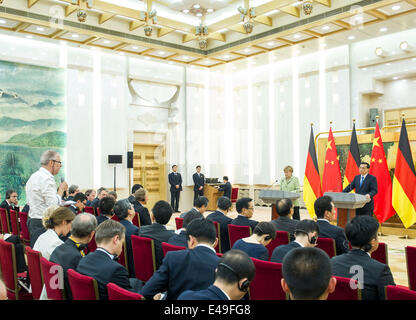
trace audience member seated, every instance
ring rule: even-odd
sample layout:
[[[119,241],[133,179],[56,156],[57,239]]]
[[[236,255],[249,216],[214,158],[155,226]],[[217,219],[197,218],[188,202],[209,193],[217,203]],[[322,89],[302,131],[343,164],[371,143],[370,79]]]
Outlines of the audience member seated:
[[[12,189],[8,189],[10,190],[7,190],[5,196],[5,200],[0,204],[0,208],[6,209],[8,216],[8,222],[9,220],[8,227],[10,233],[12,229],[11,225],[10,210],[14,210],[18,212],[19,211],[18,200],[18,196],[16,191]]]
[[[92,201],[94,200],[96,195],[96,191],[93,189],[90,189],[86,190],[85,194],[87,197],[87,201],[86,206],[91,206]]]
[[[153,239],[154,241],[156,260],[156,268],[158,269],[162,263],[162,261],[164,256],[161,242],[168,242],[169,238],[174,235],[174,231],[166,229],[165,225],[169,222],[173,212],[171,205],[165,201],[161,200],[156,202],[152,210],[151,216],[152,224],[150,225],[141,226],[139,229],[139,236]],[[137,192],[141,190],[135,191]]]
[[[309,219],[305,219],[300,221],[297,225],[295,232],[295,240],[286,245],[280,245],[274,249],[270,260],[271,262],[282,263],[283,260],[286,254],[292,250],[301,247],[316,247],[319,231],[319,227],[317,223],[313,220]]]
[[[136,202],[134,205],[135,210],[139,215],[140,222],[140,226],[149,225],[153,224],[152,223],[148,209],[143,205],[147,205],[148,197],[148,193],[146,189],[142,188],[140,188],[135,192],[134,196],[136,200]]]
[[[371,253],[377,250],[379,243],[377,234],[379,226],[379,222],[372,217],[367,215],[357,216],[348,223],[345,230],[347,237],[351,244],[352,248],[349,252],[339,256],[333,257],[331,260],[332,269],[335,276],[357,279],[362,285],[362,300],[385,300],[385,294],[384,287],[388,285],[395,285],[395,283],[389,266],[371,258]]]
[[[227,197],[222,196],[218,198],[217,206],[217,210],[207,216],[207,220],[208,219],[218,222],[220,226],[220,234],[221,248],[222,254],[230,250],[230,245],[228,231],[228,225],[233,220],[225,215],[231,210],[232,204],[231,200]]]
[[[75,201],[74,198],[75,195],[80,192],[79,187],[78,185],[71,185],[68,189],[68,198],[67,196],[66,201]]]
[[[68,208],[73,212],[76,214],[83,212],[86,205],[87,199],[86,195],[83,193],[79,192],[75,194],[75,195],[72,199],[75,203],[70,205]]]
[[[191,221],[195,219],[202,218],[203,216],[202,214],[198,212],[190,211],[186,216],[183,221],[183,227],[176,232],[175,233],[170,239],[169,237],[168,243],[173,245],[185,247],[188,247],[187,231],[186,229],[188,225]]]
[[[108,190],[106,188],[102,187],[97,190],[97,197],[91,202],[90,206],[97,208],[99,205],[99,201],[104,198],[108,196]]]
[[[76,271],[80,273],[91,277],[97,280],[100,300],[108,300],[107,284],[111,282],[124,289],[137,293],[141,288],[141,281],[135,278],[129,278],[126,268],[116,261],[121,253],[123,248],[123,243],[125,240],[125,229],[123,225],[116,221],[110,219],[100,224],[96,229],[95,236],[95,240],[97,244],[97,248],[94,252],[90,253],[80,260]]]
[[[98,225],[107,220],[112,218],[114,214],[114,210],[113,209],[115,205],[115,201],[113,197],[103,197],[99,202],[99,209],[100,213],[101,214],[96,217]]]
[[[249,220],[252,218],[254,211],[254,204],[251,198],[240,198],[236,203],[236,210],[238,214],[237,218],[233,219],[231,223],[233,225],[245,226],[249,226],[251,227],[251,231],[254,231],[254,229],[258,223],[258,222],[254,220]]]
[[[83,251],[94,236],[97,223],[95,216],[88,213],[81,213],[76,216],[71,225],[71,236],[62,244],[55,248],[51,255],[49,260],[62,266],[64,273],[64,288],[67,299],[72,300],[72,293],[69,284],[67,274],[67,270],[70,269],[76,270],[77,267],[81,259],[85,255]]]
[[[250,257],[262,260],[268,261],[268,257],[269,253],[266,247],[270,242],[276,238],[276,233],[275,228],[271,222],[260,222],[254,229],[253,234],[249,237],[243,238],[236,241],[231,249],[238,249],[243,251],[247,253]]]
[[[186,212],[180,214],[180,218],[184,218],[188,212],[198,212],[202,214],[206,211],[209,201],[207,197],[203,196],[199,196],[199,197],[195,199],[193,205],[194,207],[190,210]]]
[[[288,253],[283,260],[282,269],[282,278],[281,283],[283,291],[289,294],[291,300],[326,300],[329,294],[335,290],[336,284],[336,278],[332,276],[331,265],[328,255],[323,250],[316,248],[306,248],[296,248]]]
[[[109,196],[113,197],[115,201],[117,201],[117,197],[118,197],[116,192],[114,191],[110,191],[108,192],[108,196]]]
[[[133,205],[136,213],[137,211],[138,213],[137,208],[136,206],[138,204],[136,203],[137,201],[134,195],[136,191],[144,187],[140,184],[134,184],[132,187],[131,191],[131,195],[128,198],[128,199]]]
[[[139,228],[132,223],[135,213],[133,206],[128,199],[124,199],[116,202],[114,207],[114,211],[120,221],[121,224],[125,227],[126,231],[125,233],[126,237],[126,246],[127,252],[125,252],[125,256],[127,256],[129,276],[133,278],[135,277],[134,263],[133,256],[131,241],[131,235],[135,235],[138,236],[139,232]]]
[[[279,216],[278,218],[272,221],[277,231],[285,231],[289,233],[290,239],[288,240],[293,241],[294,239],[294,232],[299,221],[292,218],[294,211],[293,204],[290,199],[282,199],[277,202],[276,206],[276,210]]]
[[[186,235],[188,242],[188,250],[184,250],[168,252],[165,257],[161,266],[153,275],[141,290],[141,294],[148,299],[155,299],[161,296],[159,293],[166,292],[166,299],[171,300],[175,300],[184,290],[200,290],[205,289],[215,281],[215,269],[217,268],[219,259],[217,256],[214,248],[217,242],[215,226],[213,222],[202,217],[192,220],[187,227]],[[190,215],[196,213],[190,213],[185,219],[189,218]]]
[[[349,249],[344,230],[343,228],[333,225],[330,222],[334,220],[335,214],[335,207],[330,196],[322,196],[315,201],[314,205],[315,213],[317,217],[317,221],[319,228],[319,237],[327,238],[331,238],[335,240],[336,248],[336,254],[339,255],[348,252]]]
[[[16,269],[17,273],[21,273],[27,271],[27,267],[25,257],[24,246],[21,241],[20,237],[18,235],[6,234],[0,234],[0,239],[10,243],[14,244],[15,248],[16,262]]]
[[[251,282],[255,275],[255,267],[253,262],[249,256],[243,251],[233,249],[224,254],[221,258],[215,273],[215,282],[206,289],[205,290],[195,291],[188,290],[183,292],[178,298],[178,300],[240,300],[248,291]]]
[[[0,300],[8,300],[7,291],[7,289],[2,279],[0,277]]]

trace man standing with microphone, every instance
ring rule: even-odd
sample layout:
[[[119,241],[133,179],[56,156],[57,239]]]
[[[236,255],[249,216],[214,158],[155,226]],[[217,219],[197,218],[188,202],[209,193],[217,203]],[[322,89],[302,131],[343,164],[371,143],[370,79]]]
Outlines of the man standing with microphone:
[[[60,206],[63,193],[69,188],[65,181],[61,182],[57,192],[54,176],[58,174],[62,166],[61,158],[58,152],[50,150],[43,153],[40,159],[41,164],[41,168],[31,175],[26,185],[26,193],[27,203],[30,209],[28,215],[29,218],[27,223],[31,239],[30,246],[32,249],[37,239],[45,230],[42,224],[43,215],[46,209],[51,206],[56,205]]]
[[[177,209],[179,209],[179,203],[180,193],[183,189],[182,188],[182,181],[181,174],[177,172],[177,166],[173,164],[172,169],[173,172],[171,172],[168,177],[170,186],[171,198],[171,205],[174,212],[181,212]]]

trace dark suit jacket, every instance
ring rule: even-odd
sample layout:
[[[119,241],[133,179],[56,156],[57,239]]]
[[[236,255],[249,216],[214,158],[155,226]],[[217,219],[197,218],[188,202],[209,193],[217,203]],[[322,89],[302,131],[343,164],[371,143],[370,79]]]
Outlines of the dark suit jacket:
[[[350,273],[351,266],[359,266],[363,268],[363,276],[364,288],[362,291],[362,300],[384,300],[385,298],[384,287],[388,285],[395,285],[393,277],[389,266],[372,259],[367,253],[359,249],[351,249],[348,253],[338,256],[333,257],[331,260],[332,271],[334,276],[339,276],[349,278],[351,278],[356,275],[355,279],[359,280],[359,276],[356,270]]]
[[[200,175],[201,177],[198,176],[198,173],[194,173],[193,175],[194,187],[194,191],[198,191],[198,190],[200,186],[204,187],[205,181],[204,175],[201,173]]]
[[[69,269],[76,270],[80,261],[82,258],[80,251],[74,241],[68,238],[64,243],[55,248],[50,257],[49,261],[56,263],[62,266],[64,273],[64,287],[67,299],[72,300],[72,294],[68,280],[67,271]]]
[[[155,251],[156,261],[156,268],[158,269],[162,263],[163,257],[164,259],[163,251],[161,243],[164,242],[168,242],[169,238],[174,235],[174,231],[166,229],[164,225],[158,223],[154,223],[150,225],[141,226],[139,229],[139,237],[145,237],[150,238],[154,240]]]
[[[127,257],[128,267],[129,277],[131,278],[135,278],[134,262],[131,241],[131,235],[135,235],[138,236],[139,230],[139,228],[131,223],[130,221],[124,219],[119,222],[126,228],[126,234],[125,232],[126,237],[126,241]]]
[[[349,251],[348,242],[347,242],[344,229],[337,226],[335,226],[326,221],[322,220],[317,220],[317,223],[319,227],[319,237],[327,238],[331,238],[335,240],[336,247],[336,251],[337,255],[340,255]]]
[[[99,203],[100,199],[96,198],[90,203],[90,206],[95,208],[99,207]]]
[[[292,219],[287,216],[278,216],[280,217],[276,219],[271,221],[275,227],[277,231],[284,231],[288,232],[290,237],[290,241],[294,241],[295,240],[294,233],[296,229],[296,227],[299,221],[294,219]]]
[[[349,192],[353,190],[358,194],[364,195],[369,194],[371,198],[370,202],[365,204],[359,211],[364,212],[372,213],[374,209],[374,204],[373,197],[377,194],[378,190],[377,185],[377,180],[375,176],[368,174],[367,175],[363,182],[361,188],[360,185],[361,175],[355,176],[353,180],[342,192]]]
[[[108,293],[106,285],[111,282],[129,291],[134,291],[130,284],[127,270],[122,265],[115,261],[106,253],[99,250],[96,250],[81,259],[76,270],[79,273],[92,277],[97,280],[100,298],[102,300],[108,300]]]
[[[274,249],[270,260],[271,262],[282,263],[283,260],[286,254],[292,250],[296,248],[302,247],[296,242],[293,241],[286,245],[281,245],[277,247]]]
[[[254,228],[257,226],[258,222],[258,221],[248,219],[247,217],[240,215],[238,215],[237,218],[233,219],[231,222],[232,225],[245,226],[249,226],[251,227],[251,231],[254,231]]]
[[[141,204],[141,203],[136,201],[137,203],[137,210],[136,212],[139,214],[140,224],[140,226],[150,225],[152,224],[150,216],[148,209]],[[136,206],[135,205],[135,210],[136,210]]]
[[[187,213],[190,212],[199,212],[197,209],[193,208],[192,209],[188,211],[181,214],[180,217],[180,218],[184,218]]]
[[[217,287],[213,285],[210,285],[206,290],[194,291],[188,290],[182,293],[178,298],[178,300],[228,300],[225,294]]]
[[[110,218],[104,215],[100,215],[96,217],[98,225],[107,220],[110,219]]]
[[[76,214],[78,214],[78,208],[71,205],[68,207],[74,214],[78,215]]]
[[[229,197],[227,198],[231,198],[231,194],[232,186],[230,183],[231,182],[226,182],[228,183],[222,184],[218,190],[220,191],[224,191],[224,196]]]
[[[176,173],[176,176],[174,172],[171,172],[168,176],[169,184],[171,185],[170,190],[171,191],[176,191],[176,190],[180,191],[184,190],[182,188],[182,180],[181,175],[180,173]],[[176,189],[175,185],[179,185],[179,189]]]
[[[219,223],[220,227],[220,236],[222,254],[230,250],[230,246],[228,230],[228,226],[232,221],[232,219],[224,215],[222,212],[218,211],[214,211],[213,213],[209,214],[206,218]]]
[[[181,230],[179,234],[176,234],[176,232],[173,236],[169,238],[168,243],[173,245],[185,247],[187,248],[188,246],[186,232],[186,230]]]
[[[201,290],[206,288],[214,282],[215,278],[215,269],[217,268],[219,259],[214,251],[204,246],[198,246],[192,249],[168,252],[165,257],[161,266],[153,275],[149,281],[142,287],[141,294],[150,300],[157,293],[167,291],[167,299],[172,300],[176,300],[180,293],[186,290]]]

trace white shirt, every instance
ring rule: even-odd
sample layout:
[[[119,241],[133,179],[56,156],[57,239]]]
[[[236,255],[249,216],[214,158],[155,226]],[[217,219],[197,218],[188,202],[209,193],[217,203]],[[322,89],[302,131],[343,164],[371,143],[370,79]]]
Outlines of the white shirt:
[[[47,229],[47,231],[40,235],[36,241],[33,250],[38,251],[40,251],[42,255],[45,259],[49,260],[50,256],[51,255],[55,248],[64,243],[53,229]]]
[[[199,244],[196,246],[195,247],[201,246],[206,247],[210,249],[215,253],[216,253],[215,249],[208,245],[204,244]]]
[[[298,241],[296,240],[293,241],[295,242],[301,246],[302,247],[304,247],[304,245]]]
[[[33,218],[42,219],[45,211],[48,207],[61,204],[61,197],[57,193],[57,187],[54,178],[54,176],[46,169],[42,167],[36,172],[34,172],[27,182],[26,187],[26,191],[27,203],[29,206],[29,218]]]

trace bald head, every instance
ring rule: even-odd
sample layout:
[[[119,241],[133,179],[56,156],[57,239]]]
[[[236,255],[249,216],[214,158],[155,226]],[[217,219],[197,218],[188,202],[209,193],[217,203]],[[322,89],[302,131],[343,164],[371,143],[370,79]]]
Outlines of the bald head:
[[[97,225],[97,221],[95,217],[91,214],[89,213],[79,213],[72,222],[71,231],[71,235],[76,238],[78,239],[82,239],[90,237],[91,233],[96,229]]]
[[[290,214],[292,209],[293,205],[291,200],[286,198],[278,201],[276,205],[276,210],[280,217],[281,216],[286,216]]]

